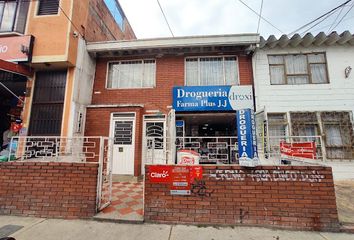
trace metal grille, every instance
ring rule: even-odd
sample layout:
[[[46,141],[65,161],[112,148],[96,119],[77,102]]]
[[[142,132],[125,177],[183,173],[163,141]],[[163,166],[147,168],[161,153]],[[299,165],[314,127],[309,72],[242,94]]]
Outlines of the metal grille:
[[[115,121],[114,140],[114,144],[125,145],[131,145],[132,143],[132,135],[133,125],[133,121]]]
[[[57,71],[53,72],[38,72],[36,78],[34,93],[33,102],[31,113],[30,131],[29,131],[31,135],[60,135],[61,125],[62,120],[63,106],[65,94],[66,76],[66,71]]]
[[[98,210],[100,210],[109,205],[112,199],[112,143],[113,143],[112,139],[105,137],[62,137],[40,136],[38,137],[29,136],[25,137],[13,137],[10,144],[9,155],[9,159],[13,160],[28,161],[78,162],[90,162],[99,164],[97,183],[97,193],[96,206]]]
[[[176,139],[176,151],[184,149],[196,151],[200,154],[200,158],[199,162],[203,164],[213,163],[214,164],[228,164],[237,163],[238,159],[238,150],[237,137],[177,137]],[[169,150],[165,148],[161,148],[161,137],[146,137],[146,141],[147,147],[144,158],[145,163],[156,163],[156,155],[163,158],[162,162],[167,162],[167,158],[169,153]],[[175,141],[168,138],[163,138],[163,141],[166,141],[167,145],[171,141]],[[163,151],[161,154],[161,150]]]
[[[321,115],[325,139],[325,144],[326,148],[327,158],[332,159],[353,159],[354,155],[354,137],[352,124],[350,118],[349,112],[322,112]]]
[[[54,15],[58,13],[59,5],[59,0],[40,0],[39,3],[38,11],[38,15]]]
[[[163,139],[164,131],[164,123],[162,122],[147,122],[146,125],[146,137],[151,137],[155,140],[153,142],[152,139],[147,139],[147,148],[150,149],[152,148],[157,149],[163,149],[164,147],[164,137]]]

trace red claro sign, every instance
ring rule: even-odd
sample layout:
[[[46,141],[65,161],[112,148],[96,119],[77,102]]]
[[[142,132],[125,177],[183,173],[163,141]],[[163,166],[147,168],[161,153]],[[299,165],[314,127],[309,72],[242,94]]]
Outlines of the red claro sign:
[[[180,172],[181,166],[175,165],[165,166],[161,165],[154,165],[149,167],[149,173],[148,175],[151,182],[160,183],[171,183],[176,177],[180,177]],[[185,174],[189,176],[184,178],[188,179],[188,181],[188,182],[193,183],[195,179],[196,180],[202,179],[202,173],[203,175],[202,167],[200,166],[184,166],[181,168],[186,169]]]
[[[159,183],[167,182],[171,182],[172,178],[172,166],[150,166],[149,169],[149,177],[151,182]]]
[[[27,62],[31,61],[32,54],[33,36],[14,36],[12,37],[8,37],[0,38],[0,59],[13,62]]]

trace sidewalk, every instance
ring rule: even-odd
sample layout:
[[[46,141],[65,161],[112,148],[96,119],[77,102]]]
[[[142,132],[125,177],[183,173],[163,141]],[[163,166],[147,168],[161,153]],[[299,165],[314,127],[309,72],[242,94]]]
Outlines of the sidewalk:
[[[0,216],[0,237],[6,228],[7,230],[12,226],[3,227],[7,225],[19,225],[24,227],[10,235],[18,240],[63,240],[67,239],[74,240],[115,240],[119,239],[130,240],[187,240],[199,239],[208,240],[228,239],[232,240],[239,239],[286,240],[304,239],[321,240],[327,240],[331,239],[342,240],[349,240],[354,239],[354,234],[338,233],[312,232],[292,231],[278,230],[255,227],[220,227],[216,228],[212,227],[205,227],[178,225],[140,224],[129,224],[105,222],[76,220],[47,219],[9,216]]]

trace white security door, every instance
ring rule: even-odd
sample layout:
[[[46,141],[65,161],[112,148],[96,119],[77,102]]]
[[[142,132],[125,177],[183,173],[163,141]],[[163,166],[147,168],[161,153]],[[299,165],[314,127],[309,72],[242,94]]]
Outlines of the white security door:
[[[113,143],[113,162],[112,173],[115,174],[134,175],[135,139],[135,113],[118,113],[113,115],[112,121]]]
[[[144,160],[145,164],[166,164],[166,156],[165,152],[166,152],[165,129],[165,118],[148,118],[151,116],[145,116],[144,119]]]

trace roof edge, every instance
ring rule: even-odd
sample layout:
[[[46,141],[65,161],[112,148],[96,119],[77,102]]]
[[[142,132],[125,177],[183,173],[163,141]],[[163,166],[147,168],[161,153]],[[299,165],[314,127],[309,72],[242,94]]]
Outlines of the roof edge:
[[[87,43],[87,50],[92,53],[97,52],[107,51],[114,50],[131,50],[140,49],[163,48],[186,47],[202,46],[223,45],[245,45],[258,44],[260,40],[259,34],[230,34],[228,35],[213,35],[191,36],[182,37],[164,38],[153,38],[130,40],[113,41],[95,42]]]

